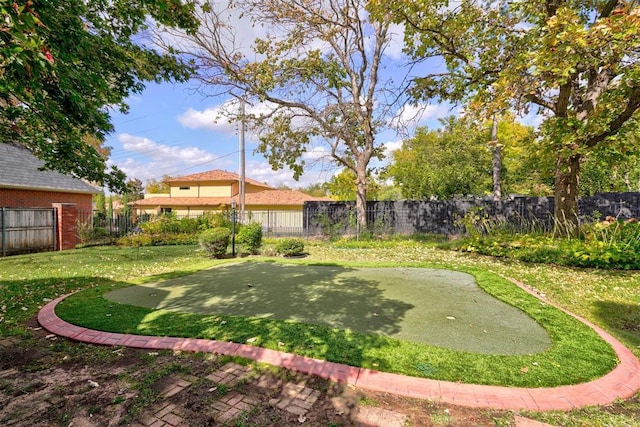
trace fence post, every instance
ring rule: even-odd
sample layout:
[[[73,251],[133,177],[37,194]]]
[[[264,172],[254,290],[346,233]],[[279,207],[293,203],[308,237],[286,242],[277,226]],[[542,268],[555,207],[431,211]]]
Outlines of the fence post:
[[[1,254],[5,257],[7,252],[6,243],[7,245],[6,238],[6,220],[5,209],[3,206],[1,209],[2,230],[2,247],[3,253]]]
[[[52,219],[53,225],[52,229],[53,235],[53,251],[57,251],[58,249],[58,223],[57,219],[58,217],[58,213],[57,208],[52,208],[52,214],[53,218]]]
[[[58,244],[56,250],[61,250],[74,249],[77,242],[77,223],[76,225],[77,217],[77,208],[75,204],[63,203],[54,203],[53,206],[57,212],[57,236]]]

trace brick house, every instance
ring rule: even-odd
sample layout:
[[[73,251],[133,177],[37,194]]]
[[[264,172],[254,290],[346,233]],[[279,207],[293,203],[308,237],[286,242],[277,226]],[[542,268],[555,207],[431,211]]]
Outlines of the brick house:
[[[72,176],[49,170],[41,170],[44,163],[25,148],[7,143],[0,143],[0,208],[56,208],[58,219],[58,241],[57,248],[62,249],[74,248],[77,242],[76,229],[76,223],[77,213],[92,213],[92,195],[99,193],[97,189],[85,182]]]

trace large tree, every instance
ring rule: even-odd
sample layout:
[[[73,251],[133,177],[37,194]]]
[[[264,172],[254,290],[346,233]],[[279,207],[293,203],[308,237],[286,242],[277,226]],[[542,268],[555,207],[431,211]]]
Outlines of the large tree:
[[[166,43],[167,47],[193,60],[199,78],[206,88],[225,88],[263,103],[263,114],[245,121],[256,123],[260,131],[259,152],[265,154],[274,169],[290,167],[296,178],[304,171],[306,153],[311,146],[322,144],[336,164],[352,171],[356,177],[356,200],[358,224],[366,227],[365,207],[368,169],[371,159],[382,156],[382,147],[375,137],[389,121],[392,111],[399,99],[398,83],[382,77],[386,49],[391,39],[389,19],[370,22],[365,0],[231,0],[229,10],[220,10],[218,1],[203,1],[200,28],[192,37],[173,33]],[[238,41],[250,34],[246,24],[241,28],[233,28],[229,23],[240,15],[248,19],[265,34],[242,45]]]
[[[392,161],[387,168],[385,176],[392,179],[401,190],[404,197],[419,199],[435,198],[444,199],[456,196],[484,196],[492,193],[495,188],[495,168],[499,168],[501,178],[500,185],[507,193],[533,194],[538,195],[545,193],[540,188],[544,182],[540,177],[546,170],[545,154],[537,152],[533,139],[533,128],[516,122],[512,116],[507,115],[479,124],[467,119],[451,117],[441,120],[441,128],[436,130],[420,128],[412,138],[404,141],[401,148],[393,152]],[[495,149],[497,145],[501,152],[499,164],[495,165]]]
[[[338,173],[332,176],[330,180],[323,185],[333,199],[341,201],[351,201],[356,200],[357,194],[356,175],[351,169],[345,168]],[[366,194],[367,200],[377,200],[380,187],[373,176],[369,173],[367,177]]]
[[[143,45],[140,37],[152,22],[189,29],[196,26],[192,4],[178,0],[141,0],[119,1],[85,0],[34,0],[22,1],[0,0],[0,118],[0,141],[22,144],[42,159],[47,167],[105,185],[114,190],[123,191],[125,175],[116,168],[106,171],[106,160],[109,150],[102,146],[106,134],[113,130],[109,112],[112,107],[127,111],[126,99],[129,95],[143,91],[145,81],[182,80],[187,79],[189,69],[174,56],[163,54]]]
[[[415,95],[419,97],[435,97],[466,102],[469,110],[483,111],[487,116],[510,107],[522,112],[536,107],[545,119],[540,128],[545,141],[555,153],[555,215],[564,232],[571,232],[578,223],[578,186],[581,162],[586,154],[603,145],[616,147],[618,134],[638,125],[640,102],[640,13],[637,1],[607,0],[534,0],[495,1],[401,0],[390,2],[372,0],[372,8],[383,17],[393,14],[396,21],[405,24],[407,47],[416,59],[443,58],[446,66],[415,81]]]
[[[401,148],[392,153],[393,160],[387,169],[386,174],[401,190],[403,196],[410,199],[449,198],[456,196],[481,195],[489,193],[491,186],[491,153],[487,148],[485,135],[481,134],[472,123],[451,117],[441,120],[442,128],[438,130],[429,130],[425,128],[419,128],[413,137],[404,141]]]

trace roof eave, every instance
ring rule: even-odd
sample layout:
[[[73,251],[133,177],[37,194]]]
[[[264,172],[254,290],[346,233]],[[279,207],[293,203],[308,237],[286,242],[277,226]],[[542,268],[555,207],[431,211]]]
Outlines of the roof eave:
[[[56,187],[32,186],[25,185],[13,184],[0,183],[0,189],[11,189],[26,190],[35,191],[58,192],[66,193],[87,194],[98,194],[101,192],[95,188],[91,190],[69,189]]]

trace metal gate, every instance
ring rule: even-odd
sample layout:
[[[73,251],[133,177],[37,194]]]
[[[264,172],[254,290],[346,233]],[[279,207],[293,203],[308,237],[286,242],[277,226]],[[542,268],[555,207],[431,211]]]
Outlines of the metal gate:
[[[56,211],[52,208],[0,208],[0,229],[1,239],[0,254],[4,256],[22,253],[48,251],[52,251],[56,249]]]

